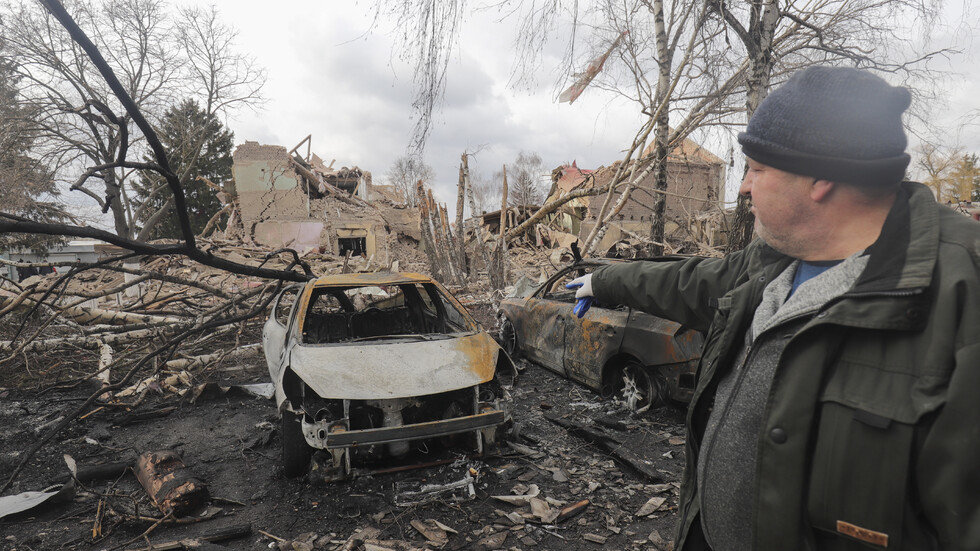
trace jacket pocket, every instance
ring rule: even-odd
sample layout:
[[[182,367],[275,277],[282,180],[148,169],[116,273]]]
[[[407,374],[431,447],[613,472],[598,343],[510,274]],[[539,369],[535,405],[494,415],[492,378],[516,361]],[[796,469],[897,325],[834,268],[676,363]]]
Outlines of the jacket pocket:
[[[901,534],[908,493],[909,473],[914,427],[865,410],[856,409],[831,401],[821,402],[821,411],[809,485],[808,508],[811,525],[818,531],[817,538],[823,540],[830,535],[843,541],[818,546],[832,549],[901,548]],[[847,541],[861,542],[865,545],[845,545]]]
[[[903,529],[913,508],[911,495],[913,451],[917,423],[922,416],[942,405],[934,393],[925,401],[918,399],[923,385],[933,383],[904,369],[889,369],[845,360],[839,364],[822,392],[819,405],[819,417],[810,470],[809,490],[807,499],[809,520],[814,529],[819,549],[902,549]]]

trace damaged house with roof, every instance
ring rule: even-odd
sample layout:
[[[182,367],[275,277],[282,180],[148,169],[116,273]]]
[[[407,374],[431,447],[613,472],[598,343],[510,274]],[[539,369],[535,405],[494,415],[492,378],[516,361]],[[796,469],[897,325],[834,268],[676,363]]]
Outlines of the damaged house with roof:
[[[697,238],[713,245],[724,240],[721,229],[724,198],[726,162],[690,139],[685,139],[668,156],[668,181],[665,210],[665,234],[675,239]],[[655,175],[651,172],[639,182],[629,199],[608,229],[595,250],[605,253],[622,240],[627,240],[633,235],[645,236],[649,234],[656,194]],[[578,197],[566,204],[548,220],[551,228],[586,239],[596,222],[606,194]],[[553,201],[584,187],[601,187],[608,183],[615,175],[619,162],[596,170],[582,169],[574,162],[555,169],[552,173],[552,185],[547,202]],[[636,170],[641,171],[652,159],[653,149],[652,145],[643,152]]]
[[[248,140],[233,152],[233,170],[240,220],[246,241],[273,248],[290,247],[300,251],[317,250],[322,253],[344,256],[361,256],[373,260],[378,265],[391,265],[394,249],[399,243],[415,247],[419,241],[418,210],[406,206],[405,201],[391,186],[373,185],[371,173],[356,167],[334,168],[335,160],[328,164],[310,150],[310,136],[291,150],[279,145],[265,145]],[[306,143],[306,156],[297,152]]]

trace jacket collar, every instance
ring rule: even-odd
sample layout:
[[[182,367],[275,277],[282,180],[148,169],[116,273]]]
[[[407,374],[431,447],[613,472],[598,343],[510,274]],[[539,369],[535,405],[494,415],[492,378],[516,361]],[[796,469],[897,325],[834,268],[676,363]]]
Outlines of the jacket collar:
[[[939,231],[938,214],[932,192],[924,185],[913,182],[902,182],[894,204],[886,218],[879,239],[866,250],[869,257],[868,265],[848,295],[861,294],[886,293],[892,291],[907,291],[929,287],[938,252]],[[760,266],[777,266],[781,271],[793,259],[777,251],[758,238],[759,244],[758,260]]]
[[[901,186],[896,200],[883,225],[880,237],[867,251],[869,258],[868,265],[849,294],[858,294],[897,291],[908,291],[928,287],[931,282],[938,252],[939,231],[938,214],[932,194],[925,185],[905,181]]]

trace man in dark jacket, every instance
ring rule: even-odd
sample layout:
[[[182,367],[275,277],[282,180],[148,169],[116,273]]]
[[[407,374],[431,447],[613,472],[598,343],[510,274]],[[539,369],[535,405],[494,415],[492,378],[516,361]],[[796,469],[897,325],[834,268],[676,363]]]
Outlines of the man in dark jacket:
[[[688,414],[687,464],[682,488],[677,550],[739,550],[980,549],[980,224],[937,204],[927,187],[902,181],[909,159],[901,118],[910,101],[908,92],[862,70],[816,66],[800,72],[764,100],[739,139],[750,166],[739,192],[752,198],[758,238],[744,250],[719,259],[694,258],[665,263],[639,262],[607,266],[571,283],[580,286],[577,296],[644,310],[707,332],[696,389]]]

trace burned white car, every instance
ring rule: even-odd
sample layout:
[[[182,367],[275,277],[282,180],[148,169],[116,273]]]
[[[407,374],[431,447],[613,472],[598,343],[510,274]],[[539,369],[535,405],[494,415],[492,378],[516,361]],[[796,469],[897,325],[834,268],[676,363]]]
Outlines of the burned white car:
[[[285,289],[275,301],[272,314],[264,326],[263,344],[282,424],[282,460],[286,476],[299,476],[307,471],[314,450],[325,450],[326,461],[316,463],[328,481],[349,477],[352,463],[385,461],[430,451],[434,446],[463,444],[480,454],[511,425],[508,387],[516,373],[511,359],[448,291],[426,276],[409,273],[334,274]]]

